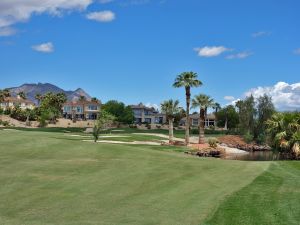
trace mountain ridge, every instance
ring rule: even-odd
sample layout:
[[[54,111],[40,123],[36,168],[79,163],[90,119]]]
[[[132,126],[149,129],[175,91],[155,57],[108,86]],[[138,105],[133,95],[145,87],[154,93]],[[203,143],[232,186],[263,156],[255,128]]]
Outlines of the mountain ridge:
[[[40,94],[43,95],[49,92],[58,93],[62,93],[66,94],[68,101],[76,101],[80,96],[84,96],[87,100],[91,100],[91,96],[85,91],[81,88],[77,88],[75,91],[69,90],[65,90],[53,84],[49,83],[42,83],[38,82],[40,83],[25,83],[17,87],[12,87],[8,88],[12,96],[16,96],[20,92],[24,92],[27,98],[37,104],[37,100],[35,98],[36,94]]]

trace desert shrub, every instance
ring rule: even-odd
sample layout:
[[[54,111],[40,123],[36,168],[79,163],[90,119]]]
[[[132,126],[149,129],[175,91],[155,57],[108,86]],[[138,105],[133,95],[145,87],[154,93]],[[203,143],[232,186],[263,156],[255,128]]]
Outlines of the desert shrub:
[[[249,132],[247,132],[243,137],[245,142],[247,143],[251,143],[254,139],[254,136]]]
[[[266,135],[263,133],[261,133],[261,135],[260,133],[256,139],[257,144],[262,144],[266,143]]]
[[[210,138],[208,141],[210,147],[215,148],[217,147],[217,144],[218,142],[216,138]]]
[[[0,125],[2,125],[6,127],[9,126],[9,122],[8,121],[4,121],[0,120]]]

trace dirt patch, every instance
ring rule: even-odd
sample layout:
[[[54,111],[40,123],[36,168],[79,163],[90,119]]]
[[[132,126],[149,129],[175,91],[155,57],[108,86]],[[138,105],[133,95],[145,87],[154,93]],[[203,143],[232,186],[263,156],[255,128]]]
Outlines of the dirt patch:
[[[219,142],[223,143],[229,146],[232,145],[230,146],[234,146],[241,145],[239,146],[247,145],[247,144],[243,139],[241,136],[233,135],[225,135],[227,136],[223,136],[218,138]]]

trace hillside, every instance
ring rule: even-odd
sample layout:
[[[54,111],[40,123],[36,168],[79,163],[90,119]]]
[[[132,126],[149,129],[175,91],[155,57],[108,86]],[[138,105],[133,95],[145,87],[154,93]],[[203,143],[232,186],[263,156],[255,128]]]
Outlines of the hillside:
[[[20,92],[24,92],[26,95],[27,99],[28,99],[36,103],[38,102],[35,98],[36,94],[40,94],[43,95],[47,93],[47,92],[60,93],[65,93],[69,101],[75,100],[79,98],[81,96],[85,96],[88,100],[91,99],[91,96],[83,90],[84,89],[79,88],[74,91],[67,91],[52,84],[48,83],[40,83],[34,84],[24,84],[18,87],[7,88],[10,90],[12,96],[16,96]]]

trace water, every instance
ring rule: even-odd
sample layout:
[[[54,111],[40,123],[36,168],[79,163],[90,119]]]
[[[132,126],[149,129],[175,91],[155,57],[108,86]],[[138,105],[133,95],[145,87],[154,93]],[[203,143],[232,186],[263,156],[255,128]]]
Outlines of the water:
[[[282,160],[286,160],[290,158],[288,155],[279,152],[267,151],[254,151],[256,152],[251,152],[243,154],[226,154],[221,156],[222,159],[233,160],[254,161],[269,161]]]

